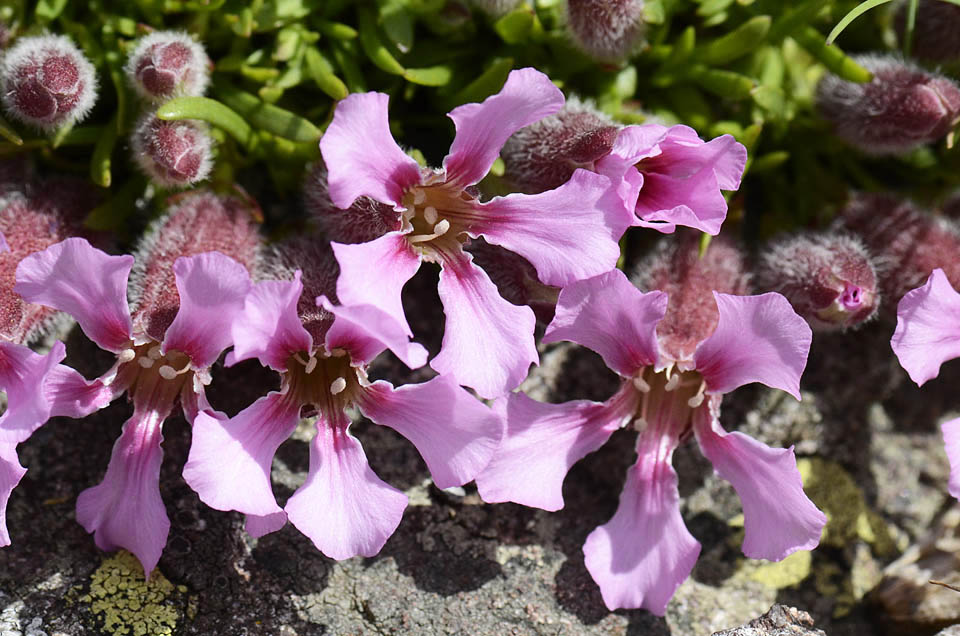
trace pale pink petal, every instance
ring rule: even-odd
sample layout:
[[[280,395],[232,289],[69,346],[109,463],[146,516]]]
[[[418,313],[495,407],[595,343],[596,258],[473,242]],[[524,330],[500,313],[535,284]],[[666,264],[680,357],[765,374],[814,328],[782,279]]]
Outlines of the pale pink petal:
[[[718,234],[727,215],[727,203],[713,182],[702,180],[692,180],[678,179],[658,174],[646,173],[637,200],[635,225],[652,229],[665,233],[673,233],[677,225],[690,227],[712,235]]]
[[[81,418],[108,405],[115,397],[115,388],[105,384],[99,379],[89,381],[73,369],[64,365],[57,365],[48,373],[44,388],[45,397],[49,401],[51,410],[50,416],[62,416],[74,418]]]
[[[134,415],[124,424],[123,431],[114,446],[105,477],[101,483],[80,493],[77,502],[76,519],[87,531],[94,533],[96,545],[103,550],[127,549],[139,559],[147,577],[156,565],[165,545],[170,525],[159,490],[159,478],[163,452],[160,446],[163,415],[154,411],[135,409]]]
[[[6,522],[6,512],[8,501],[13,490],[18,484],[27,470],[20,463],[15,449],[16,445],[15,441],[0,439],[0,547],[10,545],[11,541]]]
[[[201,374],[205,375],[209,378],[209,370],[200,370],[195,372],[194,378],[192,383],[185,383],[180,392],[180,402],[184,418],[192,425],[199,413],[205,411],[216,417],[226,418],[226,415],[217,411],[213,410],[206,397],[204,385],[201,380]]]
[[[479,219],[471,225],[469,234],[474,237],[482,235],[489,241],[524,256],[536,269],[540,280],[545,284],[559,287],[615,269],[620,253],[618,241],[633,218],[625,209],[616,187],[608,178],[579,168],[567,183],[553,190],[534,195],[511,194],[478,206]]]
[[[950,474],[948,484],[948,492],[955,498],[960,499],[960,418],[945,421],[941,427],[945,444],[945,448],[950,467]]]
[[[245,530],[251,537],[258,538],[279,530],[287,523],[287,516],[285,512],[281,511],[273,514],[261,516],[251,515],[246,515]]]
[[[759,382],[773,388],[781,389],[800,399],[799,385],[812,339],[812,332],[807,322],[796,313],[786,299],[776,292],[753,296],[737,296],[713,292],[719,311],[719,321],[715,332],[699,345],[694,355],[696,368],[705,379],[708,391],[712,393],[727,393],[740,386],[753,382]]]
[[[388,347],[404,364],[413,369],[418,368],[427,363],[428,352],[421,344],[411,342],[405,330],[406,324],[400,322],[379,308],[369,305],[335,306],[322,296],[317,299],[319,304],[336,317],[325,335],[325,343],[328,351],[338,348],[343,349],[349,353],[354,364],[367,364]]]
[[[290,498],[285,508],[289,520],[314,543],[316,547],[328,557],[339,560],[359,555],[368,557],[377,554],[400,523],[407,501],[406,495],[381,481],[370,467],[359,441],[347,431],[348,420],[340,413],[337,422],[329,422],[318,418],[317,433],[310,446],[310,466],[307,480]]]
[[[500,296],[498,290],[483,271],[472,263],[472,256],[461,251],[456,257],[444,261],[439,278],[438,291],[445,310],[446,320],[441,352],[431,361],[431,365],[438,373],[450,375],[457,383],[474,388],[481,397],[494,398],[504,394],[519,385],[527,375],[530,365],[539,362],[534,340],[535,315],[529,307],[513,305]]]
[[[406,320],[401,300],[402,287],[420,268],[420,257],[409,245],[404,235],[398,232],[391,232],[370,242],[357,244],[331,244],[340,267],[340,273],[337,283],[337,296],[342,305],[372,305],[379,308],[403,325],[406,333],[412,335]]]
[[[56,341],[48,354],[42,355],[36,354],[26,346],[0,341],[0,388],[7,393],[7,408],[0,417],[0,439],[11,441],[14,445],[25,440],[51,416],[51,395],[44,389],[50,375],[65,356],[65,348],[62,342]]]
[[[399,206],[406,190],[420,182],[420,170],[417,162],[405,154],[394,140],[389,128],[388,109],[389,96],[382,93],[370,92],[350,95],[338,103],[332,121],[320,141],[320,149],[327,167],[330,198],[339,207],[347,210],[358,197],[367,196],[387,204]]]
[[[421,384],[406,385],[396,389],[384,381],[376,382],[357,398],[357,404],[362,414],[377,424],[392,428],[413,443],[426,463],[436,485],[440,488],[458,486],[472,480],[489,462],[502,436],[504,423],[498,415],[448,378],[440,376]]]
[[[897,310],[897,326],[891,342],[891,346],[899,361],[914,382],[920,385],[937,376],[942,363],[960,356],[960,295],[953,288],[943,271],[938,268],[933,271],[924,285],[905,294],[899,303]]]
[[[626,126],[619,131],[608,159],[604,158],[601,162],[606,161],[604,168],[611,166],[617,161],[622,167],[635,164],[644,159],[656,156],[662,153],[659,145],[666,139],[671,129],[659,124],[638,125]]]
[[[248,271],[244,266],[219,252],[208,252],[199,255],[178,258],[173,265],[180,301],[180,307],[174,320],[165,332],[163,344],[164,351],[177,350],[189,356],[193,366],[198,368],[209,367],[232,342],[231,327],[234,320],[243,310],[245,298],[252,285]]]
[[[111,256],[91,246],[84,238],[70,238],[24,258],[18,265],[14,290],[28,302],[44,305],[66,312],[75,318],[86,335],[103,349],[117,353],[128,346],[132,325],[127,302],[127,281],[133,262],[132,255]]]
[[[193,423],[191,447],[183,473],[184,479],[206,505],[218,510],[235,510],[250,515],[265,516],[282,512],[273,495],[270,477],[272,461],[277,449],[295,430],[299,420],[300,406],[280,392],[271,392],[232,418],[221,419],[204,412],[198,413]]]
[[[678,125],[670,128],[662,146],[662,153],[657,164],[657,172],[679,178],[690,178],[697,177],[715,181],[716,187],[723,190],[735,190],[739,188],[747,157],[747,150],[730,135],[721,135],[708,142],[703,142],[694,129],[682,125]]]
[[[620,608],[644,608],[660,616],[664,615],[667,604],[680,584],[689,576],[700,552],[700,545],[689,533],[680,514],[676,474],[669,462],[669,456],[662,458],[656,453],[643,453],[629,470],[616,513],[610,521],[591,532],[584,545],[585,566],[599,586],[606,606],[612,610]]]
[[[252,358],[258,358],[261,363],[278,371],[285,371],[289,357],[298,352],[309,352],[312,348],[312,338],[303,326],[296,308],[303,288],[298,270],[293,281],[270,280],[256,284],[245,297],[243,310],[233,322],[231,334],[234,348],[228,356],[229,364]]]
[[[631,418],[637,406],[637,390],[620,392],[605,403],[578,401],[556,404],[540,403],[519,392],[497,400],[494,407],[505,416],[507,428],[502,443],[487,466],[476,478],[478,489],[483,500],[489,503],[512,502],[552,511],[563,508],[562,485],[566,474],[575,463],[604,444],[611,434]]]
[[[567,340],[589,348],[601,355],[608,367],[625,377],[633,376],[640,367],[656,364],[658,356],[656,326],[666,313],[667,294],[659,291],[644,293],[637,289],[620,270],[612,270],[599,276],[572,284],[561,290],[554,319],[547,328],[543,341],[547,343]]]
[[[745,530],[743,553],[749,557],[778,561],[798,550],[810,550],[818,545],[826,517],[805,494],[792,447],[774,449],[740,432],[727,433],[707,408],[703,407],[696,414],[695,430],[701,450],[714,466],[717,473],[732,484],[742,502]]]
[[[486,175],[507,139],[517,130],[559,111],[565,103],[563,94],[544,74],[531,67],[512,71],[500,92],[487,98],[484,102],[460,105],[448,114],[456,126],[456,136],[448,154],[443,163],[447,180],[465,186],[477,183]]]

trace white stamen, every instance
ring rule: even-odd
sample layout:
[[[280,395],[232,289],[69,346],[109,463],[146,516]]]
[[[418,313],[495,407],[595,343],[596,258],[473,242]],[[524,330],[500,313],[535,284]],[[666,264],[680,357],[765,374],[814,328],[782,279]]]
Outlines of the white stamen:
[[[161,347],[159,345],[155,345],[148,350],[148,355],[150,359],[157,360],[162,357]]]
[[[134,349],[130,348],[125,349],[118,354],[118,361],[123,364],[132,360],[136,357],[136,353]]]
[[[142,368],[147,369],[151,368],[154,364],[154,359],[141,357],[138,359],[138,363]]]
[[[420,205],[425,201],[426,197],[425,192],[421,189],[417,188],[414,192],[414,205]]]
[[[437,223],[434,227],[434,235],[438,237],[446,233],[450,228],[450,223],[448,219],[443,219]]]
[[[305,373],[309,375],[316,369],[318,362],[317,358],[311,356],[305,366]]]
[[[332,382],[330,387],[330,391],[334,396],[344,391],[347,385],[345,378],[339,377]]]
[[[633,423],[634,429],[638,432],[643,432],[647,428],[648,424],[643,417],[638,416],[634,418]]]
[[[635,376],[633,379],[633,384],[640,392],[645,393],[650,393],[651,389],[650,385],[640,376]]]
[[[334,348],[334,349],[330,351],[331,356],[336,357],[341,357],[346,355],[347,354],[346,350],[345,350],[341,348]]]
[[[427,206],[424,210],[424,218],[428,223],[432,225],[436,223],[438,219],[438,213],[435,207],[431,206]]]
[[[165,379],[170,380],[174,379],[178,375],[176,370],[172,367],[168,365],[162,365],[158,370],[159,375]]]
[[[688,406],[692,408],[697,408],[703,403],[704,399],[704,393],[699,393],[688,400]]]
[[[680,377],[679,373],[674,375],[670,376],[667,382],[664,387],[664,390],[668,392],[675,390],[679,386],[680,382]]]

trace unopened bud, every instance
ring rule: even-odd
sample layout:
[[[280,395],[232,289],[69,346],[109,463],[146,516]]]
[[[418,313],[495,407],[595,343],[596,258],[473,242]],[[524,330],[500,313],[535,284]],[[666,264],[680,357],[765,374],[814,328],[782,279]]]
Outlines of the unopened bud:
[[[922,60],[939,63],[960,60],[960,6],[941,0],[919,0],[912,38],[911,55]],[[901,40],[904,38],[908,3],[903,1],[894,16],[894,26]]]
[[[130,139],[134,159],[146,175],[157,184],[169,187],[182,187],[207,179],[212,166],[211,155],[212,140],[204,123],[192,120],[164,121],[149,113],[137,125]]]
[[[951,80],[941,75],[929,72],[892,56],[865,55],[854,57],[855,61],[874,74],[872,81],[865,83],[848,82],[832,74],[826,74],[818,84],[816,99],[818,108],[823,117],[833,123],[836,135],[866,154],[879,155],[902,154],[924,144],[934,142],[945,136],[960,119],[960,88]]]
[[[265,279],[293,280],[295,270],[301,271],[301,281],[303,288],[297,307],[298,316],[315,343],[323,343],[326,333],[333,321],[333,315],[323,307],[317,305],[316,300],[318,296],[326,296],[332,303],[337,304],[336,283],[339,273],[339,266],[329,243],[321,237],[308,234],[303,234],[277,243],[266,257],[263,270]]]
[[[12,117],[41,129],[49,131],[81,119],[90,111],[96,99],[96,82],[95,69],[70,39],[64,36],[45,35],[21,38],[3,57],[0,73],[2,81],[2,100],[7,111]]]
[[[163,101],[176,96],[201,96],[209,83],[209,59],[202,45],[185,33],[172,31],[157,31],[139,40],[128,59],[125,71],[132,86],[145,99],[156,102]]]
[[[642,39],[644,31],[642,16],[644,4],[642,0],[567,0],[567,14],[568,28],[574,44],[591,57],[601,62],[614,63],[623,61],[633,52]]]
[[[523,128],[512,135],[500,152],[505,164],[505,177],[520,191],[531,194],[552,190],[567,182],[577,168],[594,169],[596,161],[610,153],[616,140],[619,129],[606,115],[574,98],[569,98],[561,111]]]
[[[762,253],[757,266],[754,279],[756,290],[763,292],[778,292],[789,300],[795,311],[807,321],[814,330],[825,331],[857,326],[873,317],[879,304],[877,276],[870,257],[862,243],[854,237],[842,234],[802,234],[787,238],[770,246]]]
[[[553,318],[560,289],[541,283],[535,269],[526,259],[519,255],[496,245],[490,244],[481,238],[470,241],[466,248],[473,256],[473,262],[484,270],[497,287],[500,293],[506,300],[515,305],[529,305],[540,322],[548,324]]]
[[[310,167],[304,183],[304,205],[307,212],[316,222],[327,239],[334,242],[350,244],[368,242],[389,232],[399,230],[402,225],[400,215],[390,206],[366,197],[359,197],[349,209],[341,209],[333,204],[329,194],[326,165],[321,161]]]

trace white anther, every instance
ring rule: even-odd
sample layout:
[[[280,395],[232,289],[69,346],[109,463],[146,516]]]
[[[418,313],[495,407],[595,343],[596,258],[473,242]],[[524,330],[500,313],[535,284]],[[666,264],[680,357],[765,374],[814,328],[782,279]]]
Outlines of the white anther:
[[[342,377],[338,377],[337,379],[332,382],[330,387],[330,391],[334,396],[344,391],[347,385],[346,379]]]
[[[134,349],[130,348],[125,349],[118,354],[118,361],[123,364],[132,360],[136,357],[136,353]]]
[[[142,368],[147,369],[151,368],[154,364],[154,359],[141,357],[138,359],[138,363]]]
[[[178,375],[176,370],[172,366],[166,365],[162,365],[158,370],[159,375],[165,379],[170,380],[174,379]]]
[[[345,350],[341,348],[334,348],[334,349],[330,351],[331,356],[336,357],[341,357],[346,355],[347,354],[346,350]]]
[[[645,393],[650,393],[651,389],[650,385],[640,376],[635,376],[633,379],[633,384],[640,392]]]
[[[148,350],[148,355],[150,359],[156,360],[161,359],[162,355],[161,347],[159,345],[155,345]]]
[[[450,223],[448,219],[444,219],[435,224],[433,229],[435,237],[443,236],[450,228]]]
[[[425,201],[426,197],[425,192],[421,189],[417,188],[414,192],[414,205],[420,205]]]
[[[703,402],[705,397],[703,393],[699,393],[688,400],[688,406],[692,408],[696,408],[700,406]]]
[[[431,225],[436,223],[438,219],[438,213],[435,207],[431,206],[427,206],[424,210],[424,219]]]
[[[318,362],[317,358],[311,356],[305,366],[305,373],[309,375],[316,369]]]
[[[643,432],[647,428],[648,424],[643,417],[638,416],[634,418],[633,423],[633,428],[638,432]]]
[[[667,382],[664,387],[664,390],[668,392],[675,390],[679,386],[680,382],[680,374],[677,374],[670,376]]]

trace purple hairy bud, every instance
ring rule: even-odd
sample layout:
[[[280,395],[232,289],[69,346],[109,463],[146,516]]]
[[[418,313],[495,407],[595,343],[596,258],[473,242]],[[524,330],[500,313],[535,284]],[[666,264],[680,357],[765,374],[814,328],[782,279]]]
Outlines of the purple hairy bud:
[[[717,327],[719,314],[713,291],[742,296],[750,292],[750,277],[745,268],[743,255],[738,247],[724,238],[714,238],[703,256],[699,255],[699,232],[685,231],[674,238],[660,240],[654,250],[638,264],[631,279],[642,291],[659,290],[668,293],[668,304],[665,316],[658,324],[656,331],[663,354],[675,360],[685,360],[691,358],[698,344],[712,334]]]
[[[932,62],[950,62],[960,59],[960,6],[940,0],[919,0],[913,34],[911,55],[919,59]],[[903,1],[894,16],[894,26],[899,37],[904,38],[908,3]]]
[[[567,0],[567,12],[568,28],[574,43],[587,54],[600,62],[615,63],[623,61],[633,52],[643,37],[644,27],[642,16],[644,4],[642,0]]]
[[[952,80],[891,56],[866,55],[853,57],[857,62],[874,74],[872,81],[865,83],[848,82],[832,74],[825,75],[818,85],[816,99],[819,110],[823,117],[833,123],[837,136],[864,153],[876,156],[902,154],[924,144],[934,142],[945,136],[960,119],[960,88]]]
[[[164,121],[148,113],[137,125],[131,137],[131,146],[134,159],[146,175],[155,183],[169,187],[182,187],[207,179],[211,169],[212,140],[204,123],[192,120]]]
[[[841,234],[802,234],[784,239],[767,247],[761,255],[755,272],[754,285],[759,292],[779,292],[788,299],[796,312],[806,320],[813,330],[826,331],[858,326],[874,316],[879,305],[878,280],[870,257],[862,243],[854,237]]]
[[[249,198],[236,195],[224,196],[201,190],[193,190],[178,196],[173,207],[147,230],[138,248],[130,280],[130,299],[134,329],[160,342],[180,307],[180,297],[175,282],[174,263],[178,258],[210,252],[220,252],[242,265],[254,275],[258,272],[259,256],[261,242],[255,217],[259,216],[259,210]]]
[[[484,270],[497,287],[500,295],[515,305],[529,305],[541,323],[548,324],[553,318],[559,292],[559,288],[546,285],[540,282],[535,269],[525,258],[513,252],[487,242],[481,238],[471,241],[465,249],[472,254],[474,263]]]
[[[309,169],[304,185],[304,203],[305,209],[330,241],[349,244],[364,243],[401,228],[401,219],[391,206],[366,197],[360,197],[347,209],[338,208],[332,201],[329,194],[326,165],[322,162],[317,162]]]
[[[158,102],[177,96],[201,96],[209,83],[209,59],[202,45],[185,33],[169,31],[159,31],[142,38],[129,56],[125,71],[132,86],[146,100]]]
[[[874,258],[885,314],[893,316],[898,303],[906,293],[922,285],[934,269],[941,268],[954,287],[960,287],[960,229],[954,221],[941,217],[935,217],[915,207],[912,203],[887,194],[859,194],[850,201],[837,220],[837,225],[858,235]]]
[[[84,118],[95,102],[97,86],[94,67],[68,37],[48,35],[22,38],[4,55],[0,71],[2,82],[2,99],[7,112],[14,118],[43,130],[50,131]]]
[[[512,135],[502,149],[501,154],[506,166],[505,176],[517,189],[529,194],[539,193],[556,188],[567,182],[577,168],[593,170],[597,161],[611,152],[620,129],[606,115],[574,98],[570,98],[559,112],[523,128]]]

